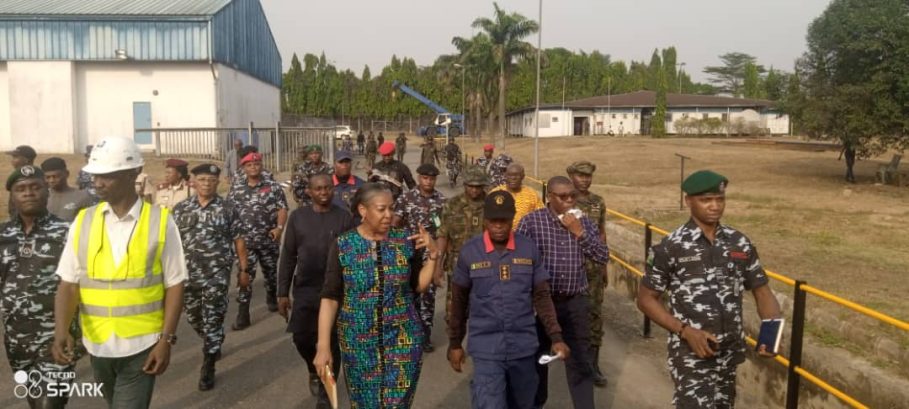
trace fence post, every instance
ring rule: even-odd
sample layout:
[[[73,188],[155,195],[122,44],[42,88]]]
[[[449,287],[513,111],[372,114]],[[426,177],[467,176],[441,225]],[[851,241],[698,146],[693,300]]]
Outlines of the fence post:
[[[275,138],[276,160],[276,172],[280,173],[282,171],[281,164],[282,163],[281,158],[282,153],[281,144],[280,122],[275,122]]]
[[[652,235],[651,225],[649,222],[644,225],[644,259],[646,264],[647,260],[649,257],[650,248],[652,247]],[[646,338],[652,338],[651,324],[651,320],[645,314],[643,321],[643,325],[642,336]]]
[[[547,182],[543,182],[542,185],[542,200],[545,206],[546,203],[547,205],[547,192],[548,194]]]
[[[806,283],[800,280],[796,280],[794,288],[794,298],[792,328],[790,343],[790,351],[789,364],[787,376],[787,384],[786,409],[798,409],[799,391],[801,376],[795,372],[795,368],[801,366],[806,303],[806,293],[801,287]]]

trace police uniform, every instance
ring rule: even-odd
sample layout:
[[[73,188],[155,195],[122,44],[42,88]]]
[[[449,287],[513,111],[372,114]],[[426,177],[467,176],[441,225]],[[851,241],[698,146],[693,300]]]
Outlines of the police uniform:
[[[756,249],[748,238],[737,230],[721,224],[717,226],[714,243],[710,243],[693,219],[652,247],[648,259],[643,285],[657,292],[667,292],[671,314],[688,326],[715,334],[719,343],[715,357],[700,359],[676,333],[668,336],[669,368],[676,386],[673,401],[677,408],[733,408],[735,400],[736,366],[744,361],[745,348],[742,311],[742,295],[745,290],[752,290],[768,283],[768,279],[759,260]],[[701,171],[691,175],[681,187],[690,196],[706,193],[723,193],[728,182],[724,177],[708,171]]]
[[[292,183],[293,189],[293,194],[296,201],[302,206],[306,206],[311,205],[312,199],[306,192],[309,182],[309,177],[318,174],[325,174],[329,175],[333,174],[333,166],[321,160],[318,165],[310,161],[305,162],[294,166]],[[312,152],[316,151],[321,153],[323,148],[319,145],[310,145],[306,151],[307,155]]]
[[[173,209],[173,216],[179,230],[187,263],[188,279],[184,288],[184,307],[189,324],[203,340],[203,352],[207,358],[220,353],[224,337],[223,324],[228,305],[228,294],[230,283],[230,274],[235,254],[235,241],[242,238],[240,216],[236,209],[216,194],[203,207],[197,194],[179,203]],[[220,178],[220,168],[211,164],[204,164],[192,168],[193,175],[212,175]]]
[[[21,219],[17,217],[0,225],[0,305],[3,315],[5,350],[12,371],[38,371],[42,376],[29,374],[28,383],[23,386],[27,392],[34,387],[30,382],[47,381],[50,373],[73,372],[75,364],[63,365],[55,363],[49,351],[54,339],[54,302],[59,280],[55,273],[66,240],[69,224],[46,211],[35,219],[32,230],[26,234]],[[43,172],[34,166],[25,166],[12,173],[5,184],[9,192],[15,182],[31,178],[43,179]],[[78,325],[74,323],[70,330],[78,345],[80,336]],[[84,353],[80,346],[77,351],[80,356]]]
[[[443,149],[443,153],[446,159],[446,168],[450,184],[453,188],[457,182],[457,179],[461,171],[461,151],[458,145],[453,142],[449,142]]]
[[[605,378],[599,368],[598,357],[604,334],[603,327],[603,312],[602,308],[605,290],[607,284],[603,272],[606,266],[594,262],[590,260],[585,260],[585,266],[590,296],[590,344],[592,351],[591,356],[598,380],[598,385],[604,386]],[[593,224],[603,233],[606,213],[606,206],[603,197],[591,192],[586,196],[577,196],[576,207],[583,211]],[[596,170],[596,166],[588,161],[577,161],[567,168],[567,174],[579,174],[592,175]]]
[[[406,148],[407,138],[402,132],[395,140],[396,156],[396,160],[403,161],[403,158],[406,152]]]
[[[478,159],[477,164],[485,169],[490,179],[490,187],[496,187],[505,184],[505,172],[508,166],[513,163],[513,159],[509,156],[504,154],[500,154],[492,159],[488,159],[484,156]],[[488,144],[484,146],[484,151],[492,151],[492,144]]]
[[[434,190],[430,196],[423,195],[419,189],[413,189],[401,195],[395,202],[395,215],[403,220],[405,228],[413,234],[417,234],[421,225],[435,240],[441,221],[441,213],[446,199],[440,191]],[[435,308],[435,285],[431,284],[423,294],[415,294],[417,311],[423,324],[425,336],[424,346],[431,351],[433,347],[430,341]],[[433,164],[424,164],[417,168],[417,175],[438,176],[439,170]],[[421,266],[413,265],[413,273],[418,273]]]
[[[468,240],[461,250],[452,280],[453,293],[452,310],[449,325],[450,349],[460,349],[466,331],[469,335],[467,349],[474,363],[474,374],[471,383],[472,408],[532,408],[538,381],[535,358],[538,341],[534,315],[536,311],[546,323],[546,333],[556,342],[562,342],[561,334],[548,286],[549,274],[541,261],[537,247],[531,239],[523,235],[511,233],[505,248],[498,251],[487,233]],[[484,210],[486,218],[505,219],[514,218],[514,199],[507,192],[495,192],[485,197]]]
[[[448,200],[441,211],[441,225],[436,233],[439,238],[444,237],[448,240],[447,250],[444,256],[443,268],[446,273],[447,281],[451,283],[451,275],[456,264],[458,255],[464,243],[472,237],[482,234],[483,230],[483,207],[484,203],[482,195],[478,200],[471,200],[463,193]],[[482,168],[475,166],[469,168],[465,174],[464,185],[485,187],[488,183],[488,177]],[[446,288],[446,317],[450,310],[451,288],[449,284]]]
[[[277,216],[279,210],[289,208],[282,186],[273,180],[262,177],[255,186],[250,186],[244,177],[244,183],[240,185],[235,185],[233,190],[228,194],[227,201],[238,211],[248,254],[248,261],[250,280],[250,286],[238,292],[238,303],[248,306],[252,295],[252,282],[256,272],[255,265],[259,264],[265,278],[265,285],[269,301],[275,298],[277,266],[279,251],[279,245],[270,237],[270,231],[277,227]]]

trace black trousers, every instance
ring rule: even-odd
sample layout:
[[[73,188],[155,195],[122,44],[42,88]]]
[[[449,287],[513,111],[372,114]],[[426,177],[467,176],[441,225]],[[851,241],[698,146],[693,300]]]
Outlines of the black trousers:
[[[570,357],[565,363],[568,387],[572,400],[574,409],[594,409],[594,394],[593,369],[591,365],[590,354],[589,299],[585,294],[566,298],[552,297],[557,314],[557,318],[562,330],[563,339],[570,349]],[[539,378],[539,383],[533,406],[538,408],[543,406],[548,398],[548,365],[536,365]],[[538,318],[537,323],[537,330],[540,346],[536,355],[537,359],[551,350],[551,342]]]
[[[292,332],[292,340],[299,354],[303,358],[308,369],[311,374],[315,374],[317,372],[313,363],[316,353],[316,345],[318,341],[318,324],[319,308],[308,305],[304,306],[295,299],[291,319],[288,327],[288,331]],[[336,329],[333,328],[331,339],[332,366],[332,370],[336,378],[339,376],[339,371],[341,359],[339,346]]]

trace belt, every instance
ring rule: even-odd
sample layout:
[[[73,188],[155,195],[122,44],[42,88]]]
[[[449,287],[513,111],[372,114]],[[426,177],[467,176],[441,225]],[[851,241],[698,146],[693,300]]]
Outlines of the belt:
[[[553,302],[566,302],[582,294],[567,294],[561,293],[557,294],[553,293],[551,297]]]

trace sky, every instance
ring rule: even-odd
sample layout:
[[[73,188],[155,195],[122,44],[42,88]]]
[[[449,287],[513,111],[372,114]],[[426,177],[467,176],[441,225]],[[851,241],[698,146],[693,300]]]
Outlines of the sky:
[[[764,66],[791,71],[795,60],[806,51],[805,35],[809,24],[824,11],[831,0],[766,0],[756,1],[734,0],[543,0],[542,48],[562,47],[570,50],[590,52],[596,49],[615,60],[648,62],[654,49],[675,45],[682,68],[697,81],[705,81],[704,66],[719,65],[719,54],[735,51],[751,54]],[[493,1],[478,0],[260,0],[281,53],[286,70],[294,53],[325,53],[328,60],[341,69],[350,69],[359,75],[367,64],[375,76],[391,59],[392,55],[411,57],[420,65],[431,65],[437,56],[456,52],[450,41],[455,36],[469,37],[476,31],[470,25],[478,16],[493,17]],[[505,10],[517,12],[530,19],[538,19],[539,2],[531,0],[501,0],[497,3]],[[537,38],[533,35],[525,40],[536,46]]]

